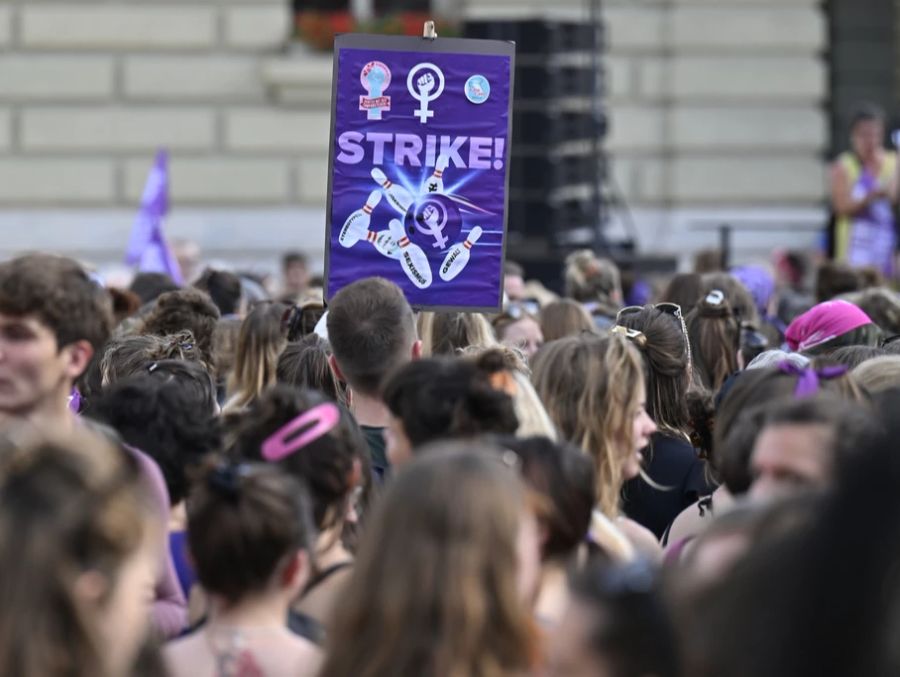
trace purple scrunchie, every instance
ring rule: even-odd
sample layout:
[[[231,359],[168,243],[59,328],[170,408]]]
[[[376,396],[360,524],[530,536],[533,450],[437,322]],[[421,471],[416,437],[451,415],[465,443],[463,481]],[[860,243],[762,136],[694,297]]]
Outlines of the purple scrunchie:
[[[827,366],[819,369],[799,367],[785,360],[778,365],[778,370],[782,373],[797,376],[798,380],[794,393],[795,398],[802,399],[814,396],[818,393],[821,379],[828,380],[840,377],[849,372],[849,367],[842,365]]]

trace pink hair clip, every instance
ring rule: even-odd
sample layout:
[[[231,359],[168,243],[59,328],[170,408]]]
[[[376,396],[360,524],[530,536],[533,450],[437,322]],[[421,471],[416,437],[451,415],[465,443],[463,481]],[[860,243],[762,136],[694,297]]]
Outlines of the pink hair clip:
[[[271,435],[263,442],[261,450],[263,459],[272,462],[278,461],[290,455],[331,431],[338,423],[340,419],[340,410],[334,403],[323,403],[298,416]]]

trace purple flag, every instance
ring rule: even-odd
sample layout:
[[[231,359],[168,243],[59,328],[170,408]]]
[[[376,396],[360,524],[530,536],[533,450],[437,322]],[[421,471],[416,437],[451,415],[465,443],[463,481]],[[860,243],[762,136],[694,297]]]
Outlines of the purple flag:
[[[127,264],[136,266],[140,272],[158,272],[168,274],[176,284],[184,284],[180,268],[166,241],[162,231],[162,222],[168,211],[168,158],[166,150],[160,150],[157,154],[155,162],[145,184],[139,212],[134,223],[125,258]]]

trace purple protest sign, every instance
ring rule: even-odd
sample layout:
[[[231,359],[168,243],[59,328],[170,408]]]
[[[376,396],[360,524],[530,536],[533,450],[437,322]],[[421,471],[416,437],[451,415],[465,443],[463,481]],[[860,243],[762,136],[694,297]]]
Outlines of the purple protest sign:
[[[425,309],[498,310],[502,300],[502,273],[505,244],[514,44],[498,41],[358,35],[342,35],[335,41],[332,124],[326,238],[326,297],[330,299],[341,288],[358,279],[378,275],[399,284],[412,306]]]

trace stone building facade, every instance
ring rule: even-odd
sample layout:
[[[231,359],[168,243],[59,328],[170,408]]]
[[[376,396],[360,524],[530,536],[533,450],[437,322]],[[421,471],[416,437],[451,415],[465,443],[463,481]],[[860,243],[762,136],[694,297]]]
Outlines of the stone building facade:
[[[322,252],[329,121],[331,58],[288,45],[291,19],[287,0],[8,0],[0,4],[0,255],[36,247],[53,248],[102,262],[119,260],[155,149],[166,146],[171,153],[172,210],[169,233],[199,240],[207,257],[269,267],[282,249],[299,246],[318,259]],[[603,0],[609,45],[606,65],[612,128],[607,144],[616,181],[633,213],[642,247],[679,254],[715,241],[714,226],[726,219],[738,228],[738,249],[751,257],[773,246],[809,242],[822,217],[824,151],[827,147],[827,69],[821,54],[827,45],[826,23],[817,0]],[[586,17],[583,0],[556,0],[551,14],[539,0],[468,0],[455,11],[472,17]]]

